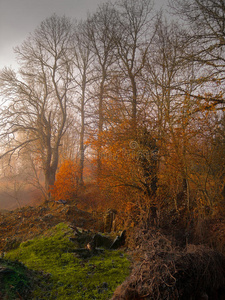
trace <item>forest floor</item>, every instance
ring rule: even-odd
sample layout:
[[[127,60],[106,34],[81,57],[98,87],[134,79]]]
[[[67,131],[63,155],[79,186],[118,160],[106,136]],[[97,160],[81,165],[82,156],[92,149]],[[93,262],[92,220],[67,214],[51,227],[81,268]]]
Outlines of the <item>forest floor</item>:
[[[201,299],[216,300],[225,299],[225,256],[212,248],[201,245],[186,245],[186,247],[178,247],[174,241],[174,237],[157,228],[153,227],[148,230],[142,228],[130,230],[126,247],[118,250],[107,250],[91,257],[85,258],[77,257],[73,251],[77,247],[71,239],[75,233],[73,228],[78,228],[83,232],[92,236],[102,228],[103,224],[101,217],[94,217],[91,213],[80,210],[74,205],[50,203],[45,203],[37,207],[26,207],[8,212],[1,212],[0,217],[0,252],[3,256],[0,260],[0,300],[31,299],[100,299],[126,300],[135,299],[146,299],[197,300]],[[82,246],[86,247],[86,240]]]
[[[61,223],[44,232],[42,235],[22,243],[17,248],[6,253],[3,259],[0,260],[0,293],[0,299],[8,299],[13,300],[18,299],[31,300],[50,299],[69,300],[74,299],[79,300],[88,299],[105,300],[111,298],[116,287],[124,281],[130,272],[130,261],[127,254],[123,249],[119,250],[112,250],[102,249],[96,254],[92,254],[87,257],[82,257],[76,252],[78,245],[69,239],[74,235],[73,230],[66,223]],[[3,271],[1,275],[1,267]]]
[[[0,260],[0,300],[11,299],[9,300],[22,299],[26,300],[33,299],[100,299],[104,300],[110,298],[117,286],[123,282],[130,272],[130,260],[127,255],[125,249],[117,250],[112,250],[102,249],[100,253],[86,258],[77,256],[75,250],[81,246],[85,248],[87,242],[85,238],[78,246],[73,240],[76,233],[73,228],[78,228],[89,240],[97,232],[102,225],[101,219],[93,218],[91,213],[80,210],[75,205],[67,205],[52,203],[46,203],[37,207],[26,207],[13,211],[0,213],[0,252],[3,256]],[[113,240],[116,234],[111,234]]]

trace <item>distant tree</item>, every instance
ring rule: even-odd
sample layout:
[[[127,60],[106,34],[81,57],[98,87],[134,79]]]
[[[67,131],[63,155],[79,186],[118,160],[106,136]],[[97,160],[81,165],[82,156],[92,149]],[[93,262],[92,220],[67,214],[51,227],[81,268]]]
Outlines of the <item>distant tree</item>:
[[[72,26],[70,21],[64,17],[59,17],[54,15],[41,23],[39,27],[20,46],[15,49],[20,67],[21,67],[17,73],[11,69],[5,68],[0,74],[0,86],[2,98],[0,112],[0,127],[1,147],[7,149],[3,155],[6,153],[11,154],[18,153],[25,147],[32,144],[33,150],[41,160],[41,164],[45,177],[45,186],[47,191],[54,182],[59,159],[59,151],[62,138],[67,129],[68,107],[72,98],[72,92],[74,85],[71,79],[71,66],[72,62],[69,56],[68,49],[71,44],[72,34]]]

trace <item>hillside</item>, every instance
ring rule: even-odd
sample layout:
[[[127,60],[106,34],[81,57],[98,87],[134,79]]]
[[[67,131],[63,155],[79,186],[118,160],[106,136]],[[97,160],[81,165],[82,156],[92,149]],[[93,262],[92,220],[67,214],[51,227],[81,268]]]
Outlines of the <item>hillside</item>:
[[[86,259],[77,256],[75,251],[78,245],[70,240],[74,235],[73,230],[64,223],[60,223],[52,228],[43,232],[41,235],[31,240],[21,243],[19,247],[14,250],[8,252],[0,262],[0,277],[2,274],[2,279],[0,285],[1,299],[24,299],[59,299],[63,300],[76,299],[109,299],[118,285],[123,282],[129,273],[129,267],[130,263],[124,251],[116,251],[102,250],[99,255],[92,255]],[[4,270],[1,275],[1,269]],[[18,263],[19,260],[23,264]]]
[[[80,210],[74,205],[65,205],[61,204],[47,203],[49,204],[44,204],[37,207],[23,207],[23,208],[8,212],[0,213],[0,251],[2,252],[7,251],[16,247],[23,241],[30,239],[45,232],[48,229],[56,225],[61,222],[73,222],[76,226],[88,229],[97,229],[99,220],[93,218],[91,214],[87,212]]]

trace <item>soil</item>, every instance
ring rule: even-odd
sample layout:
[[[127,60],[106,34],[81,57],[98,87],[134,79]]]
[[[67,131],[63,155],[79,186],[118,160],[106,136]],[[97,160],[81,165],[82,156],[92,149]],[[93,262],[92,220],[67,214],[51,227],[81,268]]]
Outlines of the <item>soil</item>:
[[[93,217],[91,213],[78,209],[75,205],[71,204],[45,203],[37,207],[32,207],[30,206],[19,209],[12,211],[0,213],[0,253],[8,251],[17,247],[22,242],[26,240],[34,238],[36,236],[41,234],[48,229],[62,222],[67,222],[71,223],[75,226],[80,227],[86,229],[94,230],[98,230],[99,222],[96,217]]]

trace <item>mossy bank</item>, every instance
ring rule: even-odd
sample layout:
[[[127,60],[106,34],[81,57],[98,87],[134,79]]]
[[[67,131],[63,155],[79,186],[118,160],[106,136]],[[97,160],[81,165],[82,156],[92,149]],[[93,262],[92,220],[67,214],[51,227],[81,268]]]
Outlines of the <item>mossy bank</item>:
[[[130,262],[127,256],[122,250],[114,251],[105,250],[102,254],[93,256],[86,260],[76,257],[73,252],[75,248],[75,244],[68,239],[73,235],[73,231],[66,224],[61,223],[45,233],[40,237],[28,241],[21,244],[18,248],[7,253],[5,258],[13,261],[17,260],[21,262],[28,268],[35,271],[41,271],[43,274],[43,280],[39,280],[32,292],[32,299],[57,299],[61,300],[82,299],[109,299],[118,285],[122,283],[129,274],[130,270]]]

